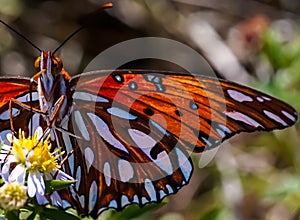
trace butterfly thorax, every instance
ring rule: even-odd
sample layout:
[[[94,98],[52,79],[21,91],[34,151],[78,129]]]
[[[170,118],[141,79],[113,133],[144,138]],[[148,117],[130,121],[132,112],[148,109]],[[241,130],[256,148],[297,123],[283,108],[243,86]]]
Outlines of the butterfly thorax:
[[[68,80],[70,77],[63,69],[63,64],[60,58],[50,52],[41,52],[41,56],[36,59],[35,63],[35,67],[39,72],[34,78],[38,84],[38,91],[40,103],[40,109],[48,114],[48,119],[54,114],[56,114],[54,124],[58,126],[68,111],[68,97],[69,91]],[[63,97],[63,100],[60,99]]]

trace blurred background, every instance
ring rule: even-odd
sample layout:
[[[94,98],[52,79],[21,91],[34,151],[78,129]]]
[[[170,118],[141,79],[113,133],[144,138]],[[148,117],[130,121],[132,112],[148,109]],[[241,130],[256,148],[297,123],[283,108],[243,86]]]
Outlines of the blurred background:
[[[271,94],[288,102],[299,110],[300,106],[300,36],[299,28],[300,1],[288,0],[120,0],[113,1],[114,7],[94,16],[84,16],[97,10],[108,1],[96,0],[64,0],[60,1],[16,0],[0,0],[0,18],[28,38],[42,50],[54,50],[75,30],[82,24],[88,26],[66,43],[58,52],[64,63],[64,67],[71,75],[81,73],[87,64],[102,51],[120,42],[139,37],[164,37],[184,43],[203,55],[207,62],[206,66],[199,67],[199,73],[205,74],[207,68],[212,68],[219,77],[250,85]],[[291,128],[281,131],[240,135],[223,144],[213,161],[199,169],[199,155],[193,155],[195,170],[189,185],[184,187],[178,194],[168,197],[161,205],[150,205],[142,209],[132,206],[119,213],[107,211],[101,215],[99,219],[124,219],[195,220],[231,220],[240,219],[244,220],[265,219],[271,220],[292,219],[300,219],[300,167],[299,124]],[[37,50],[3,26],[0,26],[0,75],[14,75],[33,76],[36,72],[33,66],[34,59],[40,54]],[[156,60],[140,60],[125,65],[119,68],[160,69],[182,71],[180,67],[170,63]]]

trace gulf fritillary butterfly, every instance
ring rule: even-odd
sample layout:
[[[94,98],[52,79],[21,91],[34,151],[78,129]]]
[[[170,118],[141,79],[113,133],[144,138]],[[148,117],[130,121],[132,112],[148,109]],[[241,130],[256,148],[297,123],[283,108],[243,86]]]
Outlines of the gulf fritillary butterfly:
[[[62,146],[66,154],[73,152],[62,169],[77,180],[76,184],[60,192],[60,201],[51,201],[53,205],[63,208],[73,207],[81,214],[96,217],[103,211],[109,208],[120,210],[133,203],[143,206],[151,202],[159,202],[165,197],[176,192],[189,182],[193,170],[193,166],[188,151],[199,152],[218,146],[221,142],[242,131],[249,132],[264,130],[282,129],[293,125],[297,119],[297,113],[291,106],[271,96],[233,82],[200,76],[194,76],[185,74],[159,71],[135,70],[95,71],[70,77],[63,68],[61,59],[50,52],[42,52],[34,63],[39,72],[31,78],[11,77],[0,77],[0,127],[3,135],[10,132],[10,124],[13,123],[16,130],[20,128],[28,134],[38,126],[51,127],[51,138],[53,149]],[[9,111],[9,103],[12,99],[17,100]]]

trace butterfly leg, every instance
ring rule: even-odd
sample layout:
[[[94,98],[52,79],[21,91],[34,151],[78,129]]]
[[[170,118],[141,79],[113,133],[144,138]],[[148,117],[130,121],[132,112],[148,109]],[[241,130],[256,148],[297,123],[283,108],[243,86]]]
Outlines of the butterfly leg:
[[[11,100],[10,98],[9,104],[10,120],[10,125],[11,131],[14,136],[15,132],[13,124],[13,104],[15,104],[29,111],[33,111],[40,114],[45,115],[46,115],[46,113],[38,109],[34,108],[32,108],[32,106],[25,104],[21,102],[16,99],[12,98]]]

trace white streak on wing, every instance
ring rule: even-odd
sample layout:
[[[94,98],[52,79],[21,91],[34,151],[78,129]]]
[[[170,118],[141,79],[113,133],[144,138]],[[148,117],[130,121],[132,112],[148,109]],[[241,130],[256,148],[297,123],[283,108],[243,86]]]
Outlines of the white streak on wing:
[[[225,132],[218,128],[216,128],[217,133],[223,138],[226,136],[225,133]]]
[[[90,140],[89,132],[88,131],[85,123],[80,112],[79,111],[75,111],[74,113],[75,121],[83,138],[87,141],[91,141]]]
[[[110,186],[111,182],[111,170],[110,165],[107,161],[106,163],[105,161],[103,169],[103,174],[105,178],[105,182],[108,187]]]
[[[100,96],[95,95],[85,92],[75,92],[72,97],[73,99],[77,100],[81,100],[91,102],[102,102],[106,103],[110,101],[105,98]]]
[[[262,98],[268,101],[271,101],[271,98],[264,96],[262,96]]]
[[[167,131],[157,123],[155,121],[151,120],[149,120],[151,124],[157,128],[158,130],[164,134],[167,134]]]
[[[73,149],[73,145],[72,147],[71,141],[69,136],[66,132],[62,132],[62,136],[64,143],[65,149],[64,149],[68,155]],[[68,159],[68,161],[67,159],[71,172],[71,174],[74,174],[74,170],[75,164],[74,159],[75,161],[74,154],[71,154]],[[67,123],[63,125],[63,128],[67,130]]]
[[[90,147],[86,147],[84,151],[85,160],[86,160],[87,171],[89,171],[90,168],[93,163],[94,159],[94,155],[93,151]]]
[[[19,115],[20,114],[20,110],[15,108],[11,108],[13,109],[10,111],[10,109],[9,109],[5,111],[0,114],[0,120],[10,120],[10,112],[12,111],[12,117],[15,117]]]
[[[87,113],[93,123],[94,124],[99,135],[113,147],[117,148],[127,153],[129,153],[128,152],[124,145],[121,144],[112,134],[109,129],[107,124],[99,117],[92,113]]]
[[[32,94],[30,98],[30,94],[31,93],[26,93],[26,94],[21,96],[17,98],[17,100],[23,103],[25,102],[34,101],[38,101],[39,99],[38,92],[32,92],[31,94]],[[32,98],[31,100],[29,99]]]
[[[240,112],[226,112],[225,114],[229,117],[235,120],[241,121],[251,126],[256,127],[262,127],[263,129],[263,126],[257,122],[257,121],[252,118],[251,118],[248,116]]]
[[[296,118],[294,116],[283,110],[281,111],[282,113],[283,114],[288,118],[293,121],[296,121]]]
[[[75,185],[77,192],[79,190],[79,186],[80,186],[82,174],[81,172],[81,168],[82,167],[78,166],[76,172],[76,180]]]
[[[79,196],[78,195],[79,201],[82,207],[85,207],[85,196],[83,195]]]
[[[233,133],[232,132],[229,128],[222,124],[217,125],[226,133],[229,134]]]
[[[118,168],[120,177],[122,182],[127,182],[132,178],[133,178],[134,175],[134,171],[132,166],[128,161],[121,159],[118,162]]]
[[[264,99],[261,97],[257,97],[256,99],[260,102],[264,102]]]
[[[179,166],[184,176],[186,181],[188,181],[191,175],[193,167],[192,169],[192,167],[191,163],[186,155],[184,155],[184,153],[178,148],[176,148],[176,153],[178,157]]]
[[[148,194],[150,198],[150,201],[155,201],[157,200],[155,188],[152,182],[150,181],[152,180],[146,179],[145,178],[144,186],[145,184],[145,189]]]
[[[94,208],[96,204],[97,200],[98,192],[98,187],[96,181],[93,181],[90,187],[89,194],[89,202],[88,204],[89,208],[89,212],[91,212]]]
[[[133,115],[126,111],[122,109],[115,107],[110,107],[112,108],[108,108],[107,111],[110,114],[118,117],[121,118],[129,120],[133,120],[137,119],[137,116]]]
[[[264,114],[266,115],[273,120],[276,121],[284,126],[287,126],[287,123],[284,121],[277,115],[269,111],[265,110],[263,110]]]
[[[33,133],[40,125],[40,114],[32,114],[34,115],[30,118],[28,126],[30,133],[31,131],[33,135]]]
[[[253,101],[252,97],[249,96],[236,90],[230,89],[228,89],[227,92],[231,98],[239,102],[245,102],[243,101],[251,102]]]
[[[131,137],[136,144],[148,157],[150,159],[161,169],[167,173],[170,176],[173,172],[172,164],[168,155],[165,151],[163,151],[157,155],[157,159],[152,158],[150,153],[152,148],[156,145],[157,141],[156,141],[150,136],[138,130],[134,129],[128,129],[128,132]]]

